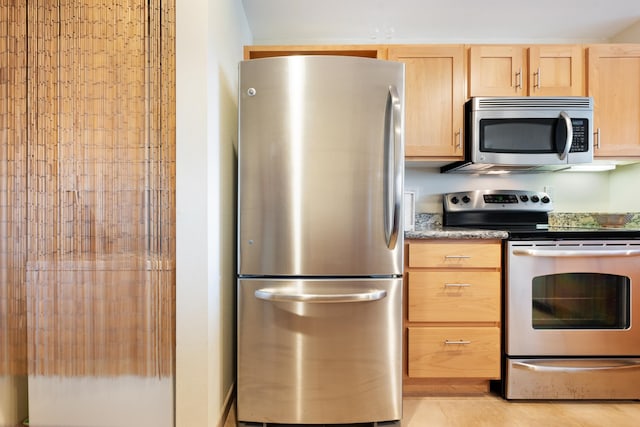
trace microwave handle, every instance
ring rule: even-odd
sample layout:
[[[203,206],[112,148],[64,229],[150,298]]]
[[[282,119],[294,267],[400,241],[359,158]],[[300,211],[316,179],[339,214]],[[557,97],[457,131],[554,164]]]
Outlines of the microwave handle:
[[[571,147],[573,139],[573,127],[571,119],[565,111],[560,111],[560,120],[564,125],[566,129],[566,140],[562,152],[559,153],[560,160],[566,160]]]

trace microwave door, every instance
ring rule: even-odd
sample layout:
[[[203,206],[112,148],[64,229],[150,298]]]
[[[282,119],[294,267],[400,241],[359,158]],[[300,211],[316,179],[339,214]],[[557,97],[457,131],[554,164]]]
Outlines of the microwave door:
[[[558,151],[559,159],[566,162],[568,159],[568,154],[570,150],[573,139],[573,127],[571,119],[565,111],[561,111],[555,129],[555,140]]]
[[[505,114],[497,115],[493,112],[486,113],[475,121],[476,126],[472,130],[471,161],[476,164],[507,166],[524,166],[537,170],[541,168],[555,168],[567,165],[574,132],[569,112],[554,112],[545,114],[534,110],[528,110],[511,116]]]

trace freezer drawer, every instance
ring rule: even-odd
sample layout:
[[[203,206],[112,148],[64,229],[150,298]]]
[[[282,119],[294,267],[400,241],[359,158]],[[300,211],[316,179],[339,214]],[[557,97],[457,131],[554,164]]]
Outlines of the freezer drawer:
[[[238,284],[238,391],[237,401],[238,420],[244,422],[306,424],[339,424],[399,420],[402,412],[401,376],[401,304],[402,278],[386,279],[320,280],[239,279]]]

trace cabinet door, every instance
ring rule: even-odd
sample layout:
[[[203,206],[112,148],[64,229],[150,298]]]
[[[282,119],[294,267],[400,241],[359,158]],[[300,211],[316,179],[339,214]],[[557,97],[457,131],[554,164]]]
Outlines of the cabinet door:
[[[406,157],[421,157],[462,158],[463,118],[465,95],[464,84],[464,46],[398,46],[389,48],[389,59],[405,63],[405,151]]]
[[[408,377],[447,378],[500,378],[500,329],[496,327],[408,327]]]
[[[594,98],[594,115],[595,147],[594,156],[599,157],[615,157],[640,156],[640,44],[621,44],[619,45],[598,45],[587,48],[587,83],[588,95]]]
[[[580,45],[541,45],[529,47],[529,86],[528,94],[532,96],[584,96],[585,91],[583,80],[584,69],[583,50]]]
[[[488,271],[458,270],[460,271],[408,271],[408,321],[413,322],[500,322],[500,272]]]
[[[470,46],[469,51],[469,96],[519,96],[526,95],[525,90],[527,86],[527,66],[525,54],[526,48],[521,46],[492,45],[488,46]]]
[[[408,254],[408,264],[410,268],[442,268],[449,269],[472,268],[485,268],[500,269],[501,265],[501,245],[498,243],[463,243],[455,241],[448,242],[442,241],[422,243],[413,243],[409,245]]]

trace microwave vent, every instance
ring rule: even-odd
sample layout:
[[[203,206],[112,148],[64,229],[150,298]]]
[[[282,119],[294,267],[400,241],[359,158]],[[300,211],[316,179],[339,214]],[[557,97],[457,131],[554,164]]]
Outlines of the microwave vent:
[[[473,103],[472,110],[509,109],[524,109],[528,110],[535,109],[551,109],[574,110],[580,110],[585,109],[590,111],[593,107],[593,99],[590,97],[476,97],[471,99]]]

